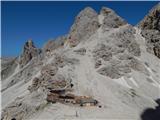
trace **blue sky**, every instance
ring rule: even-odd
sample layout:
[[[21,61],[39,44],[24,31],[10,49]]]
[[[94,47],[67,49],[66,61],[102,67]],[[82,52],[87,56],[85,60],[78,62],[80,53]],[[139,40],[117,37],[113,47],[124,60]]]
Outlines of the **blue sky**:
[[[34,42],[36,46],[40,48],[43,47],[44,43],[48,41],[49,39],[53,39],[57,37],[68,33],[69,30],[74,21],[75,16],[83,9],[88,6],[93,7],[91,8],[95,9],[98,13],[103,5],[110,8],[116,11],[116,13],[125,19],[129,23],[133,25],[137,24],[148,12],[152,7],[158,3],[158,2],[154,1],[146,2],[145,1],[141,2],[134,1],[134,2],[119,2],[113,1],[114,2],[109,1],[107,2],[105,1],[99,2],[93,1],[95,2],[85,2],[87,1],[81,2],[31,2],[27,1],[29,2],[2,2],[1,5],[1,14],[2,18],[1,19],[2,51],[2,56],[17,56],[21,53],[24,43],[29,39],[33,39]]]

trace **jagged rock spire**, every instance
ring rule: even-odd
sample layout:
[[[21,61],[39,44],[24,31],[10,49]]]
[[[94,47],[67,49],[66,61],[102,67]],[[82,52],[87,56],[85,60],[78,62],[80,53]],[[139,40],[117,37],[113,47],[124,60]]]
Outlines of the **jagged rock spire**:
[[[118,28],[120,26],[127,24],[127,22],[119,16],[111,9],[106,7],[102,7],[101,12],[100,10],[100,15],[102,15],[104,17],[103,22],[103,29],[108,28]]]
[[[68,38],[70,40],[68,40],[71,47],[72,47],[76,46],[79,42],[85,38],[89,38],[92,34],[94,34],[96,30],[97,30],[99,26],[98,19],[98,13],[97,15],[96,11],[89,7],[86,7],[85,9],[80,12],[76,18],[74,23],[71,28]]]
[[[154,9],[151,9],[148,15],[146,15],[144,19],[140,22],[139,27],[146,30],[148,29],[152,30],[150,29],[154,30],[152,29],[156,30],[159,30],[160,32],[160,3],[159,3],[154,7],[152,8]]]
[[[24,46],[23,51],[23,52],[20,57],[20,62],[19,62],[21,67],[22,67],[28,63],[32,58],[37,56],[40,52],[41,51],[37,48],[35,46],[32,40],[31,39],[27,41]]]
[[[103,6],[101,9],[100,14],[104,15],[105,16],[106,16],[110,13],[116,13],[111,9]]]
[[[145,17],[138,25],[138,27],[142,29],[142,32],[141,33],[146,40],[147,51],[153,54],[159,58],[160,58],[160,3],[157,4],[157,5],[152,8],[154,9],[151,9],[149,13]]]
[[[87,39],[93,34],[94,34],[97,29],[101,26],[98,17],[99,16],[94,9],[90,8],[91,7],[87,7],[79,13],[76,18],[74,23],[71,28],[70,32],[68,36],[68,40],[71,47],[73,47],[77,45],[81,40]],[[105,29],[106,28],[116,28],[120,26],[125,25],[127,22],[120,17],[112,10],[110,8],[102,7],[100,14],[101,15],[105,18],[103,20],[102,24],[103,23],[102,27]]]

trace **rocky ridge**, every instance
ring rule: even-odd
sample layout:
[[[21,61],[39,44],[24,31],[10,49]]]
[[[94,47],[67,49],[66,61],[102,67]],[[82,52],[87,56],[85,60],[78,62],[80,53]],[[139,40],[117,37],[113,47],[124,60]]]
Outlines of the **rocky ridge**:
[[[78,115],[80,118],[95,118],[129,119],[131,118],[139,120],[140,119],[140,115],[145,108],[150,107],[154,108],[157,104],[154,100],[158,98],[160,94],[158,94],[160,82],[159,78],[160,70],[160,60],[148,52],[148,46],[146,42],[151,37],[147,38],[143,35],[143,28],[142,30],[129,24],[119,16],[111,9],[104,7],[101,10],[100,14],[96,13],[92,8],[88,7],[79,13],[67,37],[61,37],[56,41],[49,41],[42,50],[42,54],[33,44],[33,42],[29,41],[24,46],[23,54],[21,55],[19,64],[21,67],[17,67],[18,70],[10,78],[6,78],[2,84],[3,88],[5,88],[2,93],[2,104],[3,110],[2,119],[7,120],[14,119],[18,120],[25,119],[48,119],[51,114],[53,119],[72,119],[76,119]],[[51,104],[47,102],[47,96],[50,92],[64,90],[66,92],[62,95],[69,94],[92,97],[98,101],[101,107],[99,108],[96,107],[89,110],[81,108],[69,104],[68,107],[64,104]],[[76,115],[72,115],[75,111]],[[13,91],[16,94],[12,94]]]
[[[142,34],[146,39],[147,51],[151,53],[156,55],[159,59],[160,57],[160,3],[158,4],[150,11],[148,15],[146,15],[146,17],[140,22],[138,26],[142,29],[141,35]]]
[[[68,41],[71,47],[75,47],[80,41],[87,39],[93,34],[94,34],[96,30],[97,30],[99,26],[98,19],[98,13],[97,15],[96,11],[89,7],[86,7],[85,9],[81,11],[75,19],[75,21],[71,28],[70,33],[69,31],[68,39],[69,39]]]

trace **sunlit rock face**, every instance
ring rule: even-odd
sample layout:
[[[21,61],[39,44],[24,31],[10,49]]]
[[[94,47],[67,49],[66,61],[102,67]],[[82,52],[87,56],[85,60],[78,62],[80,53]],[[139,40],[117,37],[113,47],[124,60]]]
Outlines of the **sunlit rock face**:
[[[152,29],[160,31],[160,3],[158,4],[150,10],[150,11],[145,17],[139,24],[139,28],[140,27],[145,30],[154,30]]]
[[[104,17],[103,22],[103,29],[108,28],[118,28],[120,26],[127,24],[127,22],[119,16],[111,9],[106,7],[102,7],[101,12],[100,10],[100,15],[102,15]]]
[[[40,53],[40,49],[36,48],[32,40],[30,40],[26,42],[24,46],[22,54],[21,54],[19,63],[22,68],[24,65],[25,65],[35,57],[39,55]]]
[[[144,19],[140,22],[138,26],[142,29],[141,35],[142,34],[146,39],[147,51],[154,54],[159,58],[160,58],[160,3],[154,7],[148,14],[149,15],[146,15]]]
[[[61,36],[53,40],[49,40],[48,43],[47,41],[43,47],[44,54],[45,53],[50,52],[58,48],[63,47],[67,39],[67,36]]]
[[[1,62],[1,75],[2,79],[5,79],[13,73],[18,64],[16,63],[18,63],[18,59],[16,58],[8,58],[4,59],[6,58],[3,59],[2,57]]]
[[[96,30],[97,30],[99,26],[98,19],[98,13],[97,15],[96,11],[89,7],[86,8],[80,12],[76,18],[75,17],[75,21],[71,28],[70,32],[68,37],[70,46],[72,47],[76,46],[79,42],[84,40],[85,39],[89,38],[92,34],[94,34]]]

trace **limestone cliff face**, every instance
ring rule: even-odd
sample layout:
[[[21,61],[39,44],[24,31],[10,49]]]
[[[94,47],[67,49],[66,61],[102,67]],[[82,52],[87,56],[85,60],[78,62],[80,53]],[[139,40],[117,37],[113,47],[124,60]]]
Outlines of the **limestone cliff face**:
[[[21,54],[19,62],[21,68],[22,67],[25,65],[35,57],[39,55],[40,51],[38,48],[36,48],[32,40],[30,40],[26,42],[24,46],[22,54]]]
[[[6,59],[1,59],[1,73],[2,77],[1,75],[2,80],[5,79],[13,73],[14,73],[14,71],[18,64],[16,63],[18,63],[17,60],[18,62],[17,58],[10,58]]]
[[[147,51],[153,54],[159,58],[160,58],[160,3],[154,7],[153,8],[138,25],[142,30],[141,34],[146,38]]]
[[[66,36],[63,36],[59,37],[54,40],[50,40],[43,46],[43,50],[46,54],[46,52],[50,52],[60,47],[64,47],[63,46],[65,43],[67,39],[67,37]]]
[[[87,39],[92,35],[102,26],[103,26],[103,29],[108,28],[118,28],[120,26],[127,24],[127,22],[119,16],[112,10],[110,8],[102,7],[100,14],[96,13],[96,11],[89,7],[86,7],[85,9],[80,12],[77,16],[73,25],[72,26],[68,36],[68,40],[71,47],[75,47],[79,42],[85,40],[83,39]],[[99,20],[98,16],[102,16],[103,17],[102,24]]]
[[[148,15],[146,15],[144,19],[139,23],[139,27],[140,27],[145,30],[156,30],[160,31],[160,3],[158,4],[154,7],[153,8],[153,9],[149,11]]]
[[[88,38],[93,34],[94,34],[96,30],[97,30],[99,26],[98,19],[98,13],[97,15],[96,11],[89,7],[86,8],[79,13],[75,20],[74,24],[72,26],[69,34],[68,37],[69,40],[68,41],[71,47],[75,47],[80,41],[86,39],[84,38]]]
[[[104,18],[103,19],[103,26],[104,30],[106,28],[118,28],[120,26],[127,24],[127,22],[119,16],[111,9],[106,7],[102,7],[101,11],[100,12],[100,16],[101,14]]]

